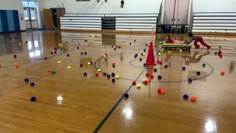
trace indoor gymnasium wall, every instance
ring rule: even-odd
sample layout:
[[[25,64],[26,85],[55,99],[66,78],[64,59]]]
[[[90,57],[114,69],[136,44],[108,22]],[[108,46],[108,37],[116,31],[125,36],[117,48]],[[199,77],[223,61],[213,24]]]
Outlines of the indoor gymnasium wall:
[[[66,9],[66,13],[158,13],[159,11],[160,5],[162,1],[163,0],[144,0],[146,1],[138,0],[123,0],[125,1],[124,8],[120,8],[120,0],[107,0],[107,3],[105,3],[105,0],[100,0],[100,2],[97,2],[97,0],[93,0],[81,2],[82,1],[77,2],[76,0],[39,0],[39,6],[40,10],[43,10],[43,8],[62,7],[63,7]]]
[[[236,0],[193,0],[194,13],[195,12],[236,12]]]
[[[22,18],[21,20],[21,15],[23,18],[23,9],[22,0],[0,0],[0,10],[18,10],[19,15],[20,29],[21,30],[26,30],[25,22]]]

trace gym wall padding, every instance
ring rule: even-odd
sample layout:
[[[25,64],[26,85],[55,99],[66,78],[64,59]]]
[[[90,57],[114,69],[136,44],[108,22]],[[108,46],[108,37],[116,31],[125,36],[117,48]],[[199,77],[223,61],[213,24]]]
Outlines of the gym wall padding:
[[[0,32],[13,32],[20,31],[19,15],[17,10],[0,10]]]

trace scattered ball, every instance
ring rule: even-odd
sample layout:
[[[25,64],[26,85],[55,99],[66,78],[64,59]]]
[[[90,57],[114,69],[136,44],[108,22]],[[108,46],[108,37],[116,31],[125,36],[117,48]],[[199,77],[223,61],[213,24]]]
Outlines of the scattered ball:
[[[79,46],[77,46],[77,50],[79,50]]]
[[[99,73],[95,73],[95,77],[99,77]]]
[[[83,67],[83,64],[80,64],[80,67]]]
[[[84,55],[87,55],[87,52],[84,52]]]
[[[146,79],[145,79],[141,82],[145,85],[149,85],[148,84],[149,81]]]
[[[120,76],[118,75],[116,75],[116,79],[120,79]]]
[[[18,69],[19,68],[19,64],[15,64],[15,68]]]
[[[87,77],[87,72],[84,72],[83,76],[84,74],[84,77]]]
[[[139,61],[142,62],[142,58],[139,58]]]
[[[81,52],[81,56],[83,56],[83,52]]]
[[[139,84],[137,84],[136,87],[137,89],[141,89],[141,85]]]
[[[59,64],[63,63],[61,61],[57,61],[58,65]]]
[[[197,70],[196,75],[200,76],[198,75],[201,75],[201,73],[202,72],[198,71]]]
[[[112,83],[115,83],[116,80],[114,79],[112,79]]]
[[[30,81],[28,80],[30,79],[26,78],[23,80],[27,83]]]
[[[54,52],[50,52],[52,56],[53,53]]]
[[[115,73],[111,73],[111,76],[114,77],[115,77]]]
[[[129,94],[127,93],[125,93],[124,96],[125,99],[128,99],[129,98]]]
[[[18,58],[17,57],[17,55],[13,55],[14,59]]]
[[[111,76],[108,74],[107,75],[107,79],[110,79]]]
[[[49,58],[45,57],[44,56],[44,60],[47,60]]]
[[[192,83],[192,79],[190,77],[188,80],[188,83]]]
[[[186,94],[184,94],[183,97],[184,100],[188,100],[189,96]]]
[[[34,81],[33,83],[32,81],[30,84],[31,87],[34,87],[35,85]]]
[[[193,102],[196,102],[197,101],[197,97],[193,96],[192,96],[190,100]]]
[[[186,69],[186,67],[184,65],[182,68],[182,71],[185,71]]]
[[[51,71],[51,69],[48,69],[47,72],[50,73]]]
[[[162,76],[160,75],[158,75],[157,79],[160,80],[162,79]]]
[[[163,66],[167,69],[168,67],[168,65]]]
[[[154,68],[154,72],[157,72],[157,68]]]
[[[104,76],[108,75],[104,72],[103,75]]]
[[[54,75],[55,73],[56,75],[56,71],[54,70],[50,72]]]
[[[133,81],[132,84],[134,87],[136,85],[136,81]]]
[[[99,69],[96,71],[100,72],[103,70]]]
[[[71,66],[67,66],[67,69],[71,69]]]
[[[70,54],[67,54],[67,57],[70,57]]]
[[[37,101],[36,97],[31,97],[30,100],[32,102],[36,102]]]
[[[221,76],[224,76],[225,74],[225,72],[223,71],[221,71]]]
[[[204,67],[205,69],[206,65],[205,63],[201,65],[203,66],[201,67]]]

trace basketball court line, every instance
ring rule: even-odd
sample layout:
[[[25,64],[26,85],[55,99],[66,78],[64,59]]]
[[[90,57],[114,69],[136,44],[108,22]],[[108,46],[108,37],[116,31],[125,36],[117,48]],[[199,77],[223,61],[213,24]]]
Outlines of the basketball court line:
[[[123,97],[124,94],[129,92],[132,88],[134,86],[130,85],[128,88],[123,94],[113,106],[111,109],[106,115],[103,119],[98,125],[93,132],[93,133],[97,133],[102,127],[112,114],[122,101],[124,99],[124,95]],[[145,71],[146,70],[144,67],[143,69],[140,73],[135,80],[138,80]]]

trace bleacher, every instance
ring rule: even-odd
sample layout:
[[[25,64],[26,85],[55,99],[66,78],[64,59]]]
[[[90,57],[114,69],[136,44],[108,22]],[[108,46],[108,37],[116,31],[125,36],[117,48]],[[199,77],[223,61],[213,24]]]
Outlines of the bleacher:
[[[156,31],[156,26],[157,22],[158,14],[144,13],[140,14],[66,14],[62,17],[60,18],[61,28],[63,30],[84,30],[82,29],[91,30],[102,30],[102,26],[103,26],[102,22],[103,18],[115,18],[115,30],[118,31],[144,31],[151,32],[152,30]],[[109,27],[109,24],[107,24],[107,27]]]
[[[197,32],[218,33],[236,33],[236,12],[195,12],[193,15],[192,32]]]

